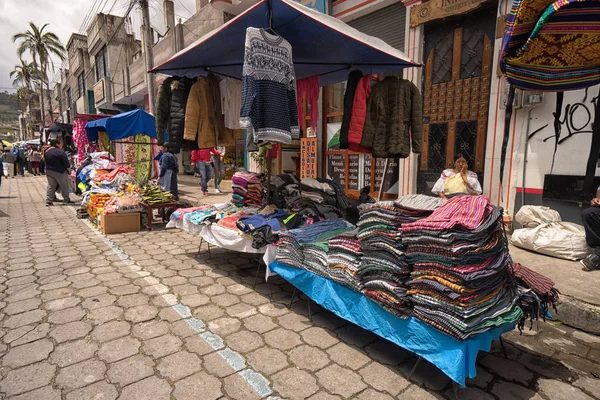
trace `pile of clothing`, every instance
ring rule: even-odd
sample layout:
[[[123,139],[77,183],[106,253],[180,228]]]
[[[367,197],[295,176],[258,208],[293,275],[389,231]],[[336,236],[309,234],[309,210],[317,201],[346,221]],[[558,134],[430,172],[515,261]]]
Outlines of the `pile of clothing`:
[[[518,327],[521,333],[528,318],[530,322],[529,329],[532,330],[534,319],[537,323],[540,317],[545,320],[547,314],[551,308],[557,313],[557,306],[559,298],[559,292],[552,280],[518,263],[514,263],[512,268],[517,281],[519,296],[519,305],[523,312],[523,317],[519,320]]]
[[[300,191],[299,186],[300,182],[296,175],[285,173],[286,174],[276,175],[271,177],[271,184],[270,188],[271,194],[271,203],[281,208],[287,208],[287,205],[300,198]]]
[[[357,292],[362,292],[362,285],[358,271],[360,265],[360,261],[363,255],[360,241],[352,234],[338,236],[328,241],[328,245],[329,251],[327,255],[327,273],[330,279],[348,287]]]
[[[276,259],[280,262],[295,268],[304,269],[329,279],[327,254],[329,249],[328,244],[328,240],[340,235],[354,230],[354,226],[343,220],[339,219],[331,219],[321,221],[295,229],[280,232],[277,244],[277,250]]]
[[[333,206],[339,214],[343,216],[346,214],[346,211],[350,204],[344,190],[340,184],[334,181],[327,179],[320,179],[306,178],[301,181],[299,186],[301,193],[301,197],[309,200],[317,204]]]
[[[406,248],[406,256],[412,270],[407,292],[413,305],[413,316],[443,332],[460,340],[465,340],[477,334],[504,324],[518,321],[523,314],[517,303],[518,297],[516,283],[510,267],[512,263],[501,223],[502,210],[491,205],[485,196],[459,196],[449,200],[427,217],[412,223],[403,224],[401,228],[402,241]]]
[[[256,174],[248,172],[236,172],[232,178],[232,203],[238,206],[261,206],[263,202],[263,186],[260,179]]]
[[[359,229],[358,238],[362,248],[363,254],[357,273],[363,288],[363,293],[390,312],[403,318],[407,318],[410,314],[410,305],[406,292],[407,288],[405,284],[410,274],[410,268],[405,258],[404,250],[400,228],[403,218],[402,209],[398,208],[393,201],[384,201],[372,205],[361,211],[357,225]]]
[[[266,245],[274,243],[279,239],[278,233],[283,230],[288,230],[296,228],[302,224],[302,217],[298,215],[290,215],[286,212],[270,205],[257,214],[246,216],[239,218],[236,224],[238,230],[244,234],[251,235],[252,239],[252,247],[258,249]]]

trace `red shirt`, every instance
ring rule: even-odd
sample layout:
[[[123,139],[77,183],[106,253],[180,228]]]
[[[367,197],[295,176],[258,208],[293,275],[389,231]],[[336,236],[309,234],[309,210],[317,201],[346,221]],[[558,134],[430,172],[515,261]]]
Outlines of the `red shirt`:
[[[193,150],[191,156],[192,163],[193,162],[210,162],[211,160],[211,154],[217,155],[221,155],[220,154],[216,149],[217,148],[209,148],[205,149],[201,149]]]

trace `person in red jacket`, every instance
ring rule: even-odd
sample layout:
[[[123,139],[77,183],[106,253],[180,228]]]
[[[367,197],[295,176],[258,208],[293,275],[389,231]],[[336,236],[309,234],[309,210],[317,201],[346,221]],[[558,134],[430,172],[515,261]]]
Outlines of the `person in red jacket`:
[[[208,194],[208,182],[211,178],[213,174],[212,175],[211,155],[215,155],[219,156],[221,155],[215,147],[211,148],[193,150],[198,152],[195,154],[192,152],[195,162],[200,174],[200,184],[204,195],[207,196]]]
[[[365,148],[360,145],[362,139],[363,129],[365,124],[367,112],[367,102],[371,93],[371,75],[368,75],[361,78],[357,86],[353,103],[352,113],[349,126],[348,137],[348,148],[350,151],[364,153],[371,153],[370,149]]]

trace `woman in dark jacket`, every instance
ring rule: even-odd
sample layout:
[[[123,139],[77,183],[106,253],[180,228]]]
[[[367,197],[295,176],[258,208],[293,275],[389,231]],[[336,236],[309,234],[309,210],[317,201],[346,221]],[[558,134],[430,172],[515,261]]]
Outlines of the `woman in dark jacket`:
[[[170,143],[166,142],[162,145],[162,156],[160,160],[160,173],[158,182],[162,190],[170,191],[175,199],[178,200],[178,183],[177,179],[178,167],[178,161],[176,156],[170,152]]]

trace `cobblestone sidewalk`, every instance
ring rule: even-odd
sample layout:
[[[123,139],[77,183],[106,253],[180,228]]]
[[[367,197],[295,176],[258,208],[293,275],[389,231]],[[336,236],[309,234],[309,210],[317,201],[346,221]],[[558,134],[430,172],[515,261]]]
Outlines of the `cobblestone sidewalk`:
[[[198,254],[198,238],[176,230],[104,236],[76,217],[73,206],[44,207],[45,178],[39,176],[5,180],[0,191],[0,343],[0,398],[25,400],[148,399],[257,399],[261,398],[318,399],[454,399],[451,381],[425,361],[418,366],[410,381],[406,379],[416,360],[412,355],[312,304],[313,319],[309,320],[307,302],[301,298],[289,309],[283,305],[291,300],[292,286],[279,280],[253,288],[256,260],[234,253],[213,249],[211,261],[205,252]],[[457,393],[460,399],[559,399],[572,400],[600,398],[600,338],[568,328],[540,322],[540,333],[506,334],[508,359],[497,345],[478,358],[478,376]]]

